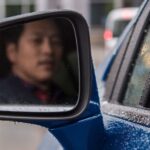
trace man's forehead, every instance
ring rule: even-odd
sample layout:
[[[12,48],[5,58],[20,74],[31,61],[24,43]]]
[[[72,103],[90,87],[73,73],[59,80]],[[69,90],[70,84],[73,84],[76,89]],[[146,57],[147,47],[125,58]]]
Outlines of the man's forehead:
[[[28,23],[27,22],[24,26],[24,31],[35,32],[40,32],[38,33],[43,32],[45,32],[43,31],[48,32],[52,32],[53,31],[58,32],[58,28],[56,23],[52,20],[45,19],[45,20],[36,21]]]

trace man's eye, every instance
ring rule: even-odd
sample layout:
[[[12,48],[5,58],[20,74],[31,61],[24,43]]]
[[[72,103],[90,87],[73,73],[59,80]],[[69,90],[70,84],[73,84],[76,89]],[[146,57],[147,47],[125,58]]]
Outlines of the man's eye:
[[[32,39],[32,42],[35,44],[41,44],[42,43],[42,39],[40,38],[36,38]]]

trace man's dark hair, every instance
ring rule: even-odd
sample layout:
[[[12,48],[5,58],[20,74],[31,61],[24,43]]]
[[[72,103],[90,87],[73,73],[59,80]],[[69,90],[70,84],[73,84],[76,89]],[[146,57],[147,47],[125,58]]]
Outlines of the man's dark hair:
[[[20,37],[23,31],[24,27],[24,25],[18,25],[16,26],[12,26],[9,28],[4,29],[0,32],[2,35],[3,43],[3,45],[4,43],[3,48],[6,49],[7,44],[12,43],[13,43],[17,44]]]
[[[0,64],[2,64],[2,66],[0,66],[0,78],[4,77],[9,74],[11,65],[10,64],[9,60],[7,59],[6,52],[6,48],[8,44],[12,43],[17,44],[20,37],[23,31],[24,25],[20,25],[22,24],[15,26],[15,25],[8,28],[2,28],[0,31]]]

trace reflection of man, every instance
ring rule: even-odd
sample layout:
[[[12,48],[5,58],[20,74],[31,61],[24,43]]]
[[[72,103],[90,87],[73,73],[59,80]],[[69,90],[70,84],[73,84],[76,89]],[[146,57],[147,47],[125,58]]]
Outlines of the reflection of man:
[[[11,65],[11,75],[0,83],[0,100],[4,100],[0,103],[11,103],[15,104],[19,103],[28,104],[40,104],[61,103],[64,96],[63,92],[53,83],[52,84],[52,79],[55,75],[56,70],[57,70],[61,60],[63,52],[62,41],[58,28],[56,24],[52,19],[51,21],[44,19],[46,20],[35,21],[24,25],[21,30],[16,36],[19,36],[15,40],[9,36],[6,42],[6,55]]]

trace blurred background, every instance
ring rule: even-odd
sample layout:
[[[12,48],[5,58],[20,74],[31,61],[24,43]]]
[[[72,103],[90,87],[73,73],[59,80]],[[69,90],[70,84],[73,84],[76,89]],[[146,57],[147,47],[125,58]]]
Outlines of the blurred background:
[[[0,0],[0,18],[4,18],[30,12],[39,11],[51,10],[56,9],[67,9],[76,11],[80,13],[84,16],[87,21],[90,31],[91,49],[95,68],[97,68],[105,59],[108,55],[113,49],[119,37],[126,26],[130,21],[136,15],[138,8],[141,4],[143,0],[79,0],[81,1],[73,0]],[[21,150],[19,149],[26,150],[36,150],[40,148],[45,150],[51,148],[49,144],[42,144],[44,139],[47,143],[51,143],[51,137],[47,135],[47,129],[38,126],[26,124],[0,121],[0,145],[1,149],[6,150]]]

